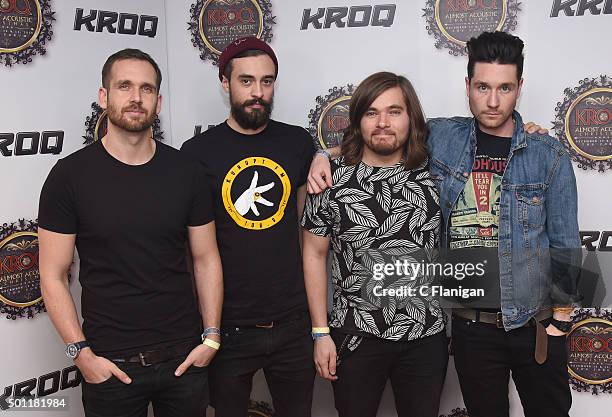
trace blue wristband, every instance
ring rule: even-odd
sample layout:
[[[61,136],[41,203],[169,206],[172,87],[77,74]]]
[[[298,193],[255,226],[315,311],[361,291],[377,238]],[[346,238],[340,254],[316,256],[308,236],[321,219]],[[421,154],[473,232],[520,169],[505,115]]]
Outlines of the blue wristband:
[[[202,340],[203,342],[204,340],[209,335],[221,335],[220,330],[219,328],[215,327],[209,327],[205,329],[201,336]]]
[[[324,149],[318,149],[314,155],[321,154],[327,157],[327,158],[331,163],[332,159],[332,156],[330,152],[328,150]]]

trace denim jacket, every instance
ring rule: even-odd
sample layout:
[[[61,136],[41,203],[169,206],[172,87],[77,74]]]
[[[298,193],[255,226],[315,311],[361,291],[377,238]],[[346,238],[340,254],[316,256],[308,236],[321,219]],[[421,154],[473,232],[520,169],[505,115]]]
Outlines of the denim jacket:
[[[521,327],[541,310],[556,305],[571,305],[578,300],[577,289],[577,278],[582,255],[577,218],[577,195],[574,172],[568,153],[558,141],[547,135],[525,133],[519,113],[515,111],[513,115],[515,123],[510,152],[502,181],[499,212],[498,247],[501,295],[501,306],[504,328],[509,330]],[[475,118],[455,117],[431,119],[428,124],[430,131],[427,143],[429,149],[432,178],[437,182],[440,192],[440,203],[443,219],[440,239],[442,247],[448,247],[448,224],[452,209],[465,185],[474,163],[476,148]]]

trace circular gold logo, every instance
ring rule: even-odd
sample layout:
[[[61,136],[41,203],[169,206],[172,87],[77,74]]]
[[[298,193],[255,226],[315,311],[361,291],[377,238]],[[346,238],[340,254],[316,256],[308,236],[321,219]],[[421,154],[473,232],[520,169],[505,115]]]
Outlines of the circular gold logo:
[[[316,97],[317,107],[311,110],[309,116],[309,125],[308,130],[313,138],[316,147],[324,149],[336,147],[341,144],[344,134],[345,129],[350,125],[349,115],[350,103],[355,88],[351,83],[345,86],[331,88],[328,95]]]
[[[260,38],[263,30],[263,13],[261,8],[256,0],[207,0],[201,10],[199,18],[199,30],[200,36],[203,41],[215,54],[220,55],[227,45],[238,38],[250,36]]]
[[[567,338],[568,354],[568,370],[571,376],[584,383],[591,385],[598,385],[612,383],[612,322],[604,318],[599,318],[595,317],[579,321],[573,327]]]
[[[554,130],[557,137],[567,150],[572,160],[583,170],[596,170],[602,173],[612,169],[612,77],[604,74],[598,77],[581,79],[575,87],[569,87],[564,90],[564,97],[555,108]]]
[[[469,39],[485,31],[492,31],[501,30],[505,23],[507,11],[507,0],[468,0],[464,1],[446,0],[437,0],[435,4],[435,20],[440,30],[447,39],[459,45],[464,46]]]
[[[21,308],[28,307],[40,302],[42,298],[40,287],[40,275],[38,267],[39,261],[38,236],[35,232],[24,231],[11,234],[0,242],[0,301],[10,306]]]
[[[578,96],[571,104],[565,116],[565,133],[571,147],[581,155],[591,160],[600,161],[612,159],[612,88],[605,87],[591,89]]]
[[[448,49],[450,54],[457,56],[466,54],[465,45],[470,38],[477,36],[485,31],[499,31],[512,32],[517,27],[517,16],[520,11],[520,3],[516,0],[427,0],[426,6],[423,10],[427,21],[427,30],[429,34],[434,36],[436,40],[435,46],[439,49],[444,48]]]
[[[243,37],[256,37],[266,42],[270,42],[272,38],[272,24],[275,23],[272,14],[270,0],[199,0],[191,6],[191,21],[189,25],[192,35],[192,43],[201,50],[200,58],[204,60],[209,59],[216,63],[220,54],[231,42]]]
[[[224,177],[221,193],[225,209],[232,219],[241,227],[253,230],[260,230],[272,227],[280,222],[283,217],[291,193],[291,184],[287,174],[281,165],[268,158],[262,157],[248,157],[235,164]]]
[[[329,103],[323,112],[319,120],[317,132],[320,145],[324,148],[331,148],[339,145],[342,141],[344,131],[349,125],[349,111],[351,96],[345,95]]]
[[[37,38],[40,32],[42,24],[42,15],[41,6],[39,0],[0,0],[0,53],[10,53],[22,51],[30,46]]]

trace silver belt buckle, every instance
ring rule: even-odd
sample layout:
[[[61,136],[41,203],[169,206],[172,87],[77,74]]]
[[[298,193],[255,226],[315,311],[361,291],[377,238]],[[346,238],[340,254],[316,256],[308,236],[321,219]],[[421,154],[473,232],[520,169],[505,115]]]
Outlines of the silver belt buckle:
[[[142,352],[138,354],[140,359],[140,362],[143,367],[147,367],[152,365],[151,363],[147,363],[144,356]]]

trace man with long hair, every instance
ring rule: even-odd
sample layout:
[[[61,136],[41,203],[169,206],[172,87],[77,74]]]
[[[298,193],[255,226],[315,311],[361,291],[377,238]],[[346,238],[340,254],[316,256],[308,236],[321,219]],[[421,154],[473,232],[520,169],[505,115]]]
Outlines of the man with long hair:
[[[410,82],[404,77],[388,72],[380,72],[367,77],[355,91],[350,105],[349,122],[342,144],[342,156],[332,163],[332,187],[317,195],[309,195],[302,222],[305,231],[303,244],[304,272],[315,341],[315,363],[319,374],[333,383],[336,408],[340,417],[375,417],[386,382],[391,380],[398,416],[436,417],[448,359],[443,313],[436,298],[418,291],[429,284],[426,276],[408,271],[389,273],[388,268],[395,260],[412,259],[428,260],[427,254],[438,245],[440,211],[436,186],[430,178],[425,142],[427,128],[418,98]],[[332,241],[333,311],[328,325],[326,257]]]

